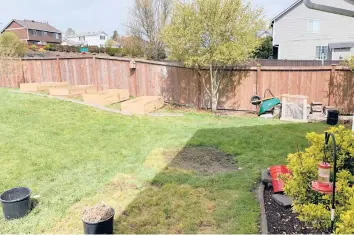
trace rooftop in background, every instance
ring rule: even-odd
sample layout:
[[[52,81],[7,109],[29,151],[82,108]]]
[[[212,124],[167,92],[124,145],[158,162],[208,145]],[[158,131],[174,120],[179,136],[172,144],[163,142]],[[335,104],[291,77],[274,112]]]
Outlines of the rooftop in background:
[[[107,36],[109,35],[107,34],[106,33],[102,31],[97,31],[99,32],[88,32],[78,33],[74,35],[68,36],[66,37],[69,38],[79,37],[88,36],[94,36],[104,34]]]
[[[261,37],[261,38],[265,37],[272,36],[272,31],[270,30],[262,30],[257,32],[257,37]]]
[[[60,33],[62,32],[49,24],[50,23],[44,22],[40,22],[32,20],[18,20],[14,19],[7,25],[6,25],[2,31],[2,32],[13,22],[15,22],[25,28],[30,29],[45,31],[55,33]]]

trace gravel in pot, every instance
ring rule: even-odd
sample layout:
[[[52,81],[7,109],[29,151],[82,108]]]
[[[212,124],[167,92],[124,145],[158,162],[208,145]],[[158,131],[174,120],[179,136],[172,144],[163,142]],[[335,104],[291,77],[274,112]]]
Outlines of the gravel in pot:
[[[113,225],[114,215],[115,213],[113,208],[102,203],[99,204],[93,207],[88,208],[84,211],[82,215],[82,219],[84,226],[84,233],[87,234],[113,234]]]

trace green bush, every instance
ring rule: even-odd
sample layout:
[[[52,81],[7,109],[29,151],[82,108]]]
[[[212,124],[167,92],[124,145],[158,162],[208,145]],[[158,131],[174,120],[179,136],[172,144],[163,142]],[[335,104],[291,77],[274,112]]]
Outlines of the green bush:
[[[48,44],[43,48],[47,51],[56,51],[57,49],[55,45],[51,44]]]
[[[63,52],[64,50],[64,46],[60,45],[56,45],[56,51]]]
[[[89,46],[88,49],[90,53],[99,53],[99,47],[95,46]]]
[[[106,48],[106,53],[111,56],[119,56],[119,57],[123,56],[122,51],[122,49],[120,48]]]
[[[76,50],[76,46],[70,46],[70,52],[74,52],[75,54]]]
[[[100,47],[99,49],[99,53],[106,53],[106,48],[104,47]]]
[[[311,189],[311,182],[318,179],[318,166],[319,162],[323,161],[324,155],[324,134],[308,133],[307,138],[312,145],[303,152],[288,155],[288,167],[292,172],[292,176],[283,176],[285,183],[285,193],[293,198],[293,210],[299,214],[299,219],[310,224],[315,228],[328,229],[330,225],[330,215],[331,195],[324,195],[316,192]],[[353,221],[354,209],[354,189],[353,185],[354,179],[353,165],[354,155],[354,137],[352,131],[347,129],[343,126],[331,128],[329,131],[335,134],[338,148],[338,164],[337,187],[337,200],[336,219],[337,233],[345,233],[349,234],[354,233],[354,225]],[[331,156],[328,160],[333,167],[333,160]],[[332,153],[331,148],[328,153]]]
[[[26,53],[27,49],[27,44],[19,39],[19,37],[15,34],[11,32],[5,32],[0,35],[0,57],[13,57],[22,56]]]
[[[70,52],[71,51],[71,47],[67,45],[64,45],[63,47],[63,51],[66,52]]]
[[[37,46],[33,44],[31,47],[31,50],[36,51],[37,50]]]

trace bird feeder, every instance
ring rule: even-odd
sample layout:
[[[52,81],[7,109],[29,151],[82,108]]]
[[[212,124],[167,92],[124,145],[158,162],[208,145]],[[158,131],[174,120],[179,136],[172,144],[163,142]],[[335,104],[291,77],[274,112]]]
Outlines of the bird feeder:
[[[330,182],[331,166],[330,164],[325,161],[319,163],[318,168],[318,180],[312,182],[312,189],[317,192],[324,194],[331,194],[332,196],[331,209],[331,232],[333,233],[334,232],[335,224],[335,220],[336,198],[335,200],[336,192],[336,186],[337,164],[337,148],[335,136],[333,133],[326,133],[325,135],[325,139],[324,152],[325,160],[328,150],[328,146],[330,138],[332,138],[333,150],[333,163],[334,161],[333,170],[334,174],[333,175],[333,183]]]
[[[321,162],[318,166],[318,181],[316,181],[312,182],[312,189],[320,193],[327,194],[332,194],[333,190],[333,185],[330,181],[330,176],[331,166],[330,164],[325,162]]]

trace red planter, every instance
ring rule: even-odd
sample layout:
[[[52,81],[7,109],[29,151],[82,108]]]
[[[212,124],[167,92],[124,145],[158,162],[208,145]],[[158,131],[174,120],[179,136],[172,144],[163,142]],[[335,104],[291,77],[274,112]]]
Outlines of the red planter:
[[[291,173],[289,169],[284,165],[280,165],[278,166],[274,166],[270,167],[270,174],[272,178],[272,182],[273,188],[274,193],[280,193],[284,191],[284,184],[283,180],[279,179],[280,175],[286,174],[290,174]]]

